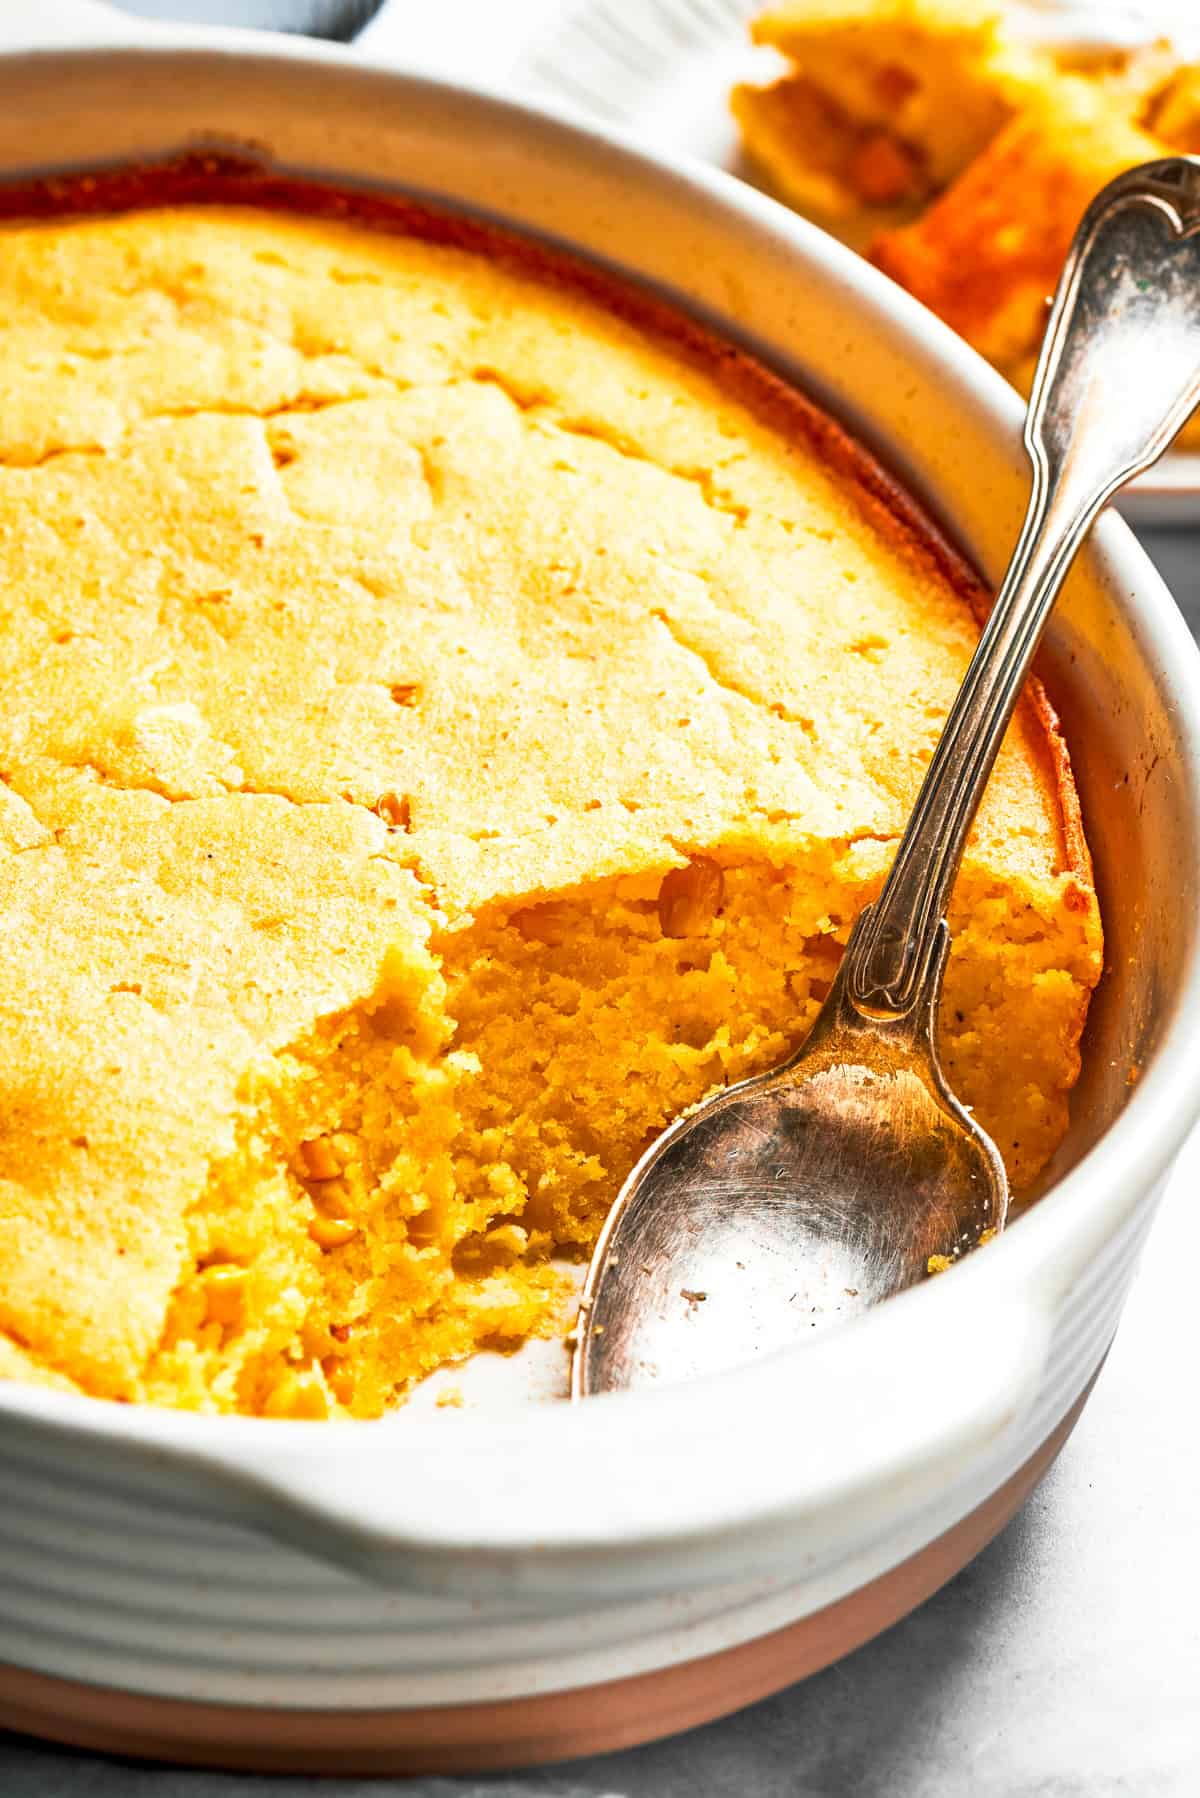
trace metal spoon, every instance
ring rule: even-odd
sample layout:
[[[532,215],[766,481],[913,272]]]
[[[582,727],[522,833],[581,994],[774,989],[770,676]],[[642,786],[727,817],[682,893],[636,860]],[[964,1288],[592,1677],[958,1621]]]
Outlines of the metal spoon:
[[[572,1368],[572,1396],[691,1377],[731,1367],[802,1338],[926,1277],[931,1255],[956,1258],[1006,1222],[1009,1188],[995,1145],[948,1089],[936,1053],[936,1008],[950,939],[943,915],[971,823],[1052,605],[1080,543],[1100,509],[1125,482],[1157,461],[1200,398],[1200,157],[1149,163],[1116,179],[1092,202],[1079,227],[1053,303],[1024,427],[1034,480],[1025,523],[1000,593],[945,726],[882,893],[855,924],[837,976],[807,1041],[783,1067],[720,1093],[672,1125],[641,1158],[618,1197],[596,1247],[581,1300]]]

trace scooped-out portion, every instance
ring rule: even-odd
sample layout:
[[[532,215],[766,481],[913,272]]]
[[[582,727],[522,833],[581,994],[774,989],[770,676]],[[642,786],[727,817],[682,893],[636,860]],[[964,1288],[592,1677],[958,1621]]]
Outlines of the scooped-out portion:
[[[434,1367],[570,1324],[563,1256],[586,1255],[623,1177],[656,1132],[715,1087],[776,1064],[809,1030],[857,914],[879,888],[977,631],[978,589],[901,494],[809,403],[650,299],[498,234],[394,202],[299,186],[262,173],[179,168],[4,198],[0,266],[0,910],[0,1020],[0,1374],[112,1399],[296,1418],[377,1415]],[[1041,691],[1032,687],[1003,749],[956,888],[940,1041],[950,1081],[996,1139],[1017,1188],[1030,1185],[1062,1138],[1102,933],[1067,755]]]

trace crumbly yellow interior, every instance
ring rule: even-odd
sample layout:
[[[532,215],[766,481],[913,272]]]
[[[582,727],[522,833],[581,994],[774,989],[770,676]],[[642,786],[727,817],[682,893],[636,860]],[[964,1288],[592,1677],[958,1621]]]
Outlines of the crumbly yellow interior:
[[[930,557],[864,505],[853,480],[695,361],[573,291],[489,256],[325,219],[210,206],[5,227],[0,235],[0,997],[0,1372],[112,1398],[299,1417],[376,1414],[433,1366],[561,1325],[563,1282],[552,1255],[587,1249],[620,1180],[650,1135],[715,1085],[771,1064],[805,1035],[857,912],[878,887],[976,633],[973,618]],[[957,886],[942,1028],[948,1074],[1026,1184],[1060,1141],[1101,939],[1095,895],[1063,828],[1069,802],[1032,709],[1012,726]]]

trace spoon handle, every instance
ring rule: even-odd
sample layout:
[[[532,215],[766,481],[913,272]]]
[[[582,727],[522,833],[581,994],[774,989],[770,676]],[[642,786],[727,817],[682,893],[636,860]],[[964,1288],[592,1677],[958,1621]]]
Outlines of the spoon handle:
[[[861,920],[847,951],[846,990],[855,1007],[878,1017],[907,1017],[938,970],[942,920],[966,839],[1045,624],[1075,554],[1098,512],[1124,483],[1156,462],[1200,400],[1200,158],[1178,157],[1142,165],[1117,178],[1098,195],[1083,217],[1058,285],[1033,384],[1024,434],[1034,478],[1026,518],[1012,561],[940,738],[883,891]]]

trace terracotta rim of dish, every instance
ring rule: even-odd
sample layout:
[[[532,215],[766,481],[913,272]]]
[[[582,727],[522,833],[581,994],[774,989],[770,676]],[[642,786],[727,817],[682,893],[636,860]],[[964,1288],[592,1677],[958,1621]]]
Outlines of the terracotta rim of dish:
[[[0,1726],[95,1752],[228,1770],[322,1774],[448,1774],[508,1769],[617,1751],[693,1728],[742,1709],[833,1663],[890,1627],[936,1592],[984,1548],[1013,1517],[1056,1458],[1084,1407],[1094,1378],[1045,1442],[1014,1475],[950,1530],[872,1583],[804,1619],[733,1648],[649,1673],[564,1692],[470,1705],[372,1710],[306,1710],[226,1705],[139,1695],[0,1664]]]
[[[0,183],[0,222],[117,213],[172,204],[204,205],[241,204],[362,224],[484,254],[550,284],[581,292],[617,316],[669,342],[690,361],[706,368],[765,421],[785,434],[799,432],[835,472],[854,483],[860,504],[873,525],[904,553],[932,568],[969,606],[981,626],[990,611],[993,595],[972,565],[900,482],[842,425],[794,384],[633,277],[612,272],[581,255],[522,235],[519,230],[394,191],[370,190],[294,176],[247,156],[191,152],[154,163],[110,167]],[[1028,679],[1022,703],[1030,709],[1057,801],[1065,871],[1091,886],[1093,871],[1069,750],[1040,673]]]

